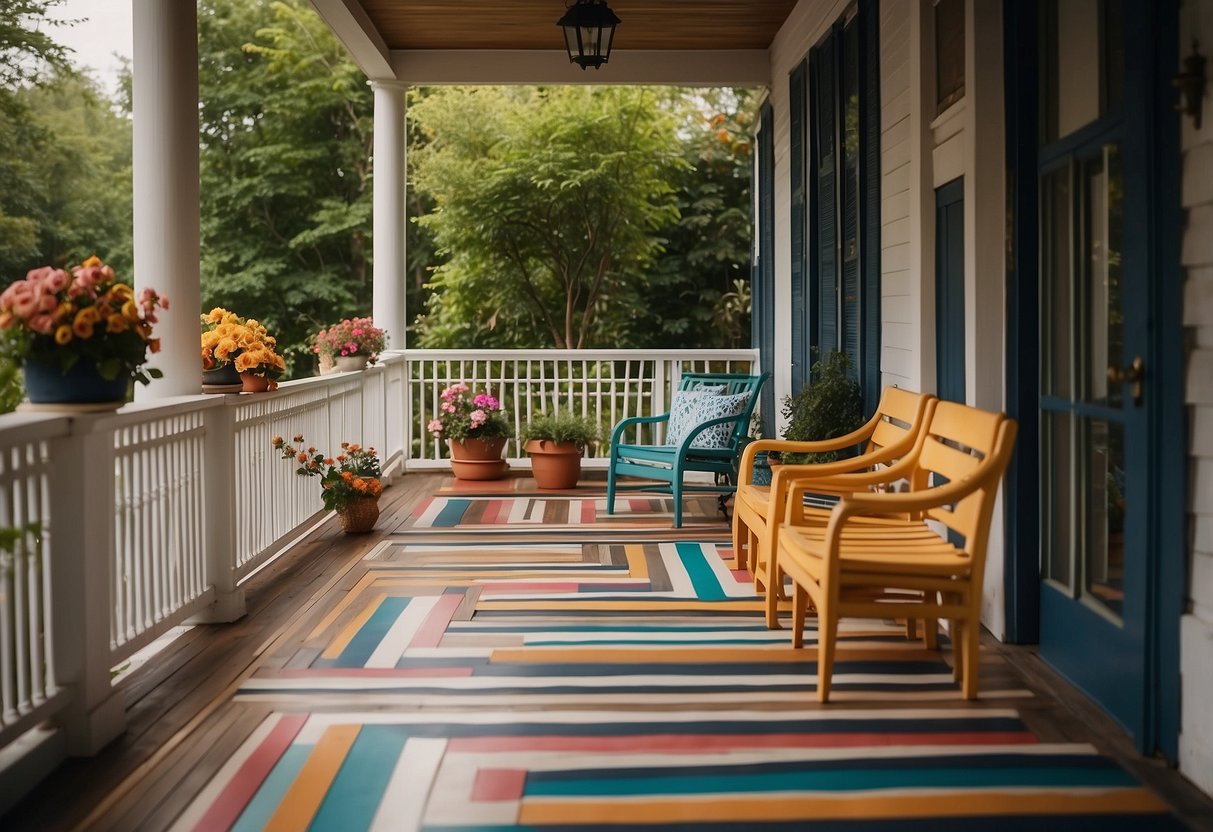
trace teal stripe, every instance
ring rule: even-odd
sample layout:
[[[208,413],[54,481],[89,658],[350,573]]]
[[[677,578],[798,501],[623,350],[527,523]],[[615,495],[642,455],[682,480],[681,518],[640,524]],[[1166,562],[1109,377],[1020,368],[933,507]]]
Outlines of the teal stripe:
[[[687,571],[698,599],[705,601],[722,601],[728,598],[724,592],[715,574],[707,562],[700,544],[680,542],[676,544],[676,550],[684,567]]]
[[[925,762],[920,769],[853,770],[845,769],[822,771],[748,773],[740,766],[735,773],[700,775],[691,770],[687,774],[665,775],[656,772],[639,777],[612,779],[606,771],[587,772],[585,779],[537,781],[527,778],[524,797],[547,797],[657,795],[815,791],[842,792],[905,788],[992,788],[1039,787],[1062,788],[1087,787],[1129,787],[1139,785],[1120,769],[1094,769],[1060,770],[1056,768],[932,768]],[[1033,811],[1031,804],[1025,804],[1025,812]]]
[[[297,777],[314,747],[310,745],[291,745],[280,758],[239,818],[232,828],[231,832],[256,832],[263,829],[279,806],[284,796]]]
[[[375,611],[334,662],[333,667],[363,667],[406,607],[410,599],[406,597],[389,597],[382,600]]]
[[[782,646],[787,640],[786,635],[781,641],[771,640],[720,639],[706,640],[691,640],[671,638],[667,639],[625,639],[570,641],[527,640],[524,646],[591,646],[602,645],[606,646],[621,645],[693,645],[712,646],[729,645]]]
[[[467,499],[449,499],[444,507],[435,518],[432,524],[433,527],[453,527],[457,525],[472,503]]]
[[[343,832],[370,828],[408,736],[403,731],[383,731],[379,726],[363,725],[309,828],[314,832]]]

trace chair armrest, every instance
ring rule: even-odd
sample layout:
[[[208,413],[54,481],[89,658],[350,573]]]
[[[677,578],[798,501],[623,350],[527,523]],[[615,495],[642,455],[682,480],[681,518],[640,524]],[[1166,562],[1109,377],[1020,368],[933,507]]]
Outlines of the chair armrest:
[[[622,420],[618,423],[612,431],[611,438],[611,446],[619,444],[619,438],[628,427],[640,424],[645,424],[669,421],[669,412],[655,416],[641,417],[629,417]]]

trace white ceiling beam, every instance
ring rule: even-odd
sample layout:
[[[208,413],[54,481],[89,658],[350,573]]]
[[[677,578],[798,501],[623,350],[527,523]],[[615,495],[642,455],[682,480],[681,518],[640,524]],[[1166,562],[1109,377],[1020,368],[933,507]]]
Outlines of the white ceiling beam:
[[[310,0],[311,5],[345,47],[357,65],[371,80],[395,80],[387,45],[369,18],[358,0]]]
[[[391,52],[392,77],[410,85],[477,84],[643,84],[689,86],[770,86],[770,61],[767,49],[750,50],[616,50],[611,53],[609,64],[598,70],[584,70],[571,63],[564,50],[395,50]]]

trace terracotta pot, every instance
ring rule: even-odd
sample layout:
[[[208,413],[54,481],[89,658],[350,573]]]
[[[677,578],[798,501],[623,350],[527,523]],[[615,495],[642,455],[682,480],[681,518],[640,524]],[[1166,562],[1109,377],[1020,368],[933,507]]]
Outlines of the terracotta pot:
[[[380,515],[380,510],[378,504],[378,497],[362,496],[349,498],[344,506],[337,511],[343,530],[346,534],[366,533],[372,530]]]
[[[582,450],[576,443],[570,442],[559,443],[544,439],[534,439],[527,442],[524,447],[531,457],[533,475],[538,487],[542,489],[569,489],[575,487],[579,478],[581,468]]]
[[[255,393],[266,392],[270,387],[270,380],[267,376],[257,375],[250,373],[241,373],[240,376],[243,392]]]
[[[478,439],[471,438],[463,440],[447,440],[452,455],[451,464],[455,477],[464,480],[485,480],[500,479],[506,472],[508,465],[501,457],[506,440],[502,438]]]

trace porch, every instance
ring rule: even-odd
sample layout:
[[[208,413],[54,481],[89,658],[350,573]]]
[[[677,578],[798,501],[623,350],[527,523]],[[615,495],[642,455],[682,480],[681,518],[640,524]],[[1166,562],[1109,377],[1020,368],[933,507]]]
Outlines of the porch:
[[[924,819],[935,828],[972,828],[973,816],[948,819],[968,796],[981,803],[979,828],[1053,828],[1041,817],[1062,806],[1067,828],[1182,828],[1184,824],[1150,812],[1159,799],[1191,828],[1213,828],[1213,805],[1172,769],[1137,755],[1118,729],[1042,664],[1031,650],[985,641],[983,696],[974,704],[960,701],[945,664],[875,621],[852,634],[851,656],[842,655],[835,703],[817,706],[810,675],[789,684],[784,677],[811,670],[811,650],[796,663],[782,630],[765,642],[760,611],[639,610],[644,602],[593,613],[586,602],[553,618],[511,601],[484,569],[520,567],[517,549],[527,549],[528,570],[513,579],[564,580],[592,567],[609,569],[612,548],[671,544],[670,530],[619,525],[611,535],[594,526],[580,543],[543,526],[512,527],[502,550],[502,527],[449,527],[447,537],[420,520],[424,502],[451,493],[451,479],[438,471],[402,475],[384,494],[382,518],[372,535],[343,537],[333,518],[322,520],[242,585],[247,614],[236,623],[195,625],[113,687],[127,714],[127,730],[95,757],[67,762],[4,818],[5,829],[227,828],[230,823],[352,829],[390,818],[387,828],[512,827],[515,822],[601,825],[611,819],[733,822],[743,828],[807,828],[803,819],[873,821],[883,814]],[[408,643],[412,670],[378,670],[366,637],[383,600],[406,596],[447,604],[446,626]],[[798,762],[846,774],[864,789],[783,795],[754,784]],[[591,789],[572,806],[584,768],[618,786],[644,771],[667,784],[636,797]],[[727,544],[727,525],[705,500],[682,544]],[[925,779],[881,796],[879,780],[910,768],[929,771]],[[670,643],[611,644],[626,629],[664,631]],[[875,641],[894,680],[876,678],[860,659]],[[995,770],[985,783],[957,784],[956,762]],[[591,472],[571,497],[600,497],[603,483]],[[395,749],[374,746],[376,728],[397,733]],[[491,652],[496,670],[460,672]],[[1024,792],[1024,767],[1048,779]],[[280,740],[301,727],[315,735],[286,745]],[[518,499],[534,497],[518,479],[509,492]],[[1017,773],[997,770],[1004,755],[1015,757]],[[366,779],[366,793],[349,792],[350,777]],[[575,785],[542,789],[563,776]],[[645,667],[640,679],[620,664]],[[684,782],[671,797],[668,777]],[[873,726],[900,739],[869,735]]]

